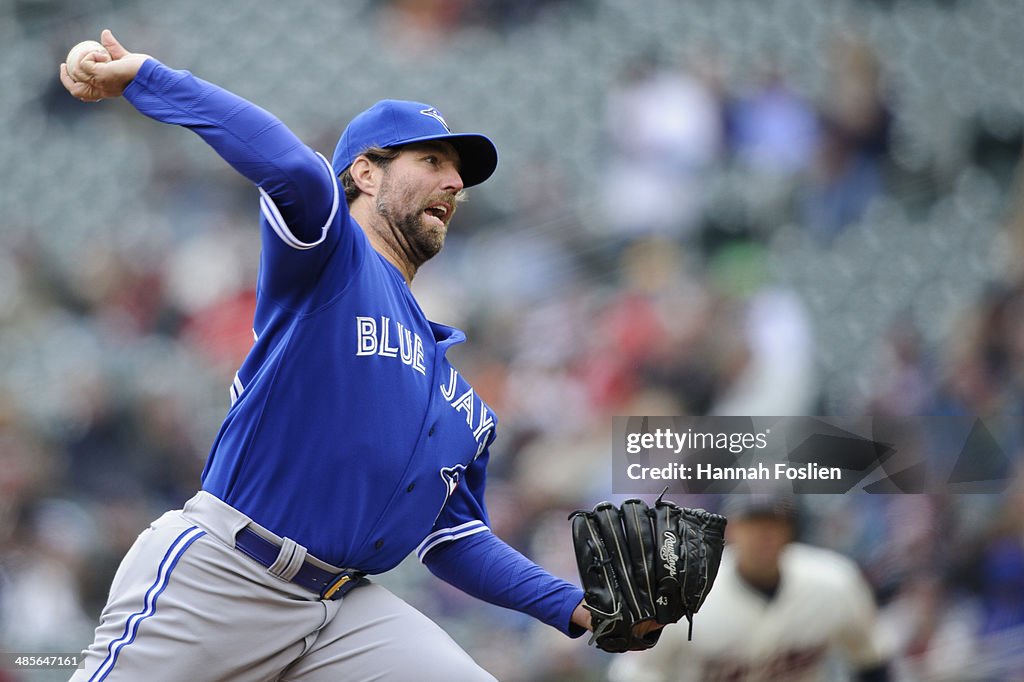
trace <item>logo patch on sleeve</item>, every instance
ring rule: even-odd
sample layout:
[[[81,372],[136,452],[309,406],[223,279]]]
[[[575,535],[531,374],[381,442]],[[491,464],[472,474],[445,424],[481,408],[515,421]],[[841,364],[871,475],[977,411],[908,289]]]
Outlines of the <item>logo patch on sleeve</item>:
[[[450,467],[443,467],[440,471],[440,475],[446,486],[445,504],[455,491],[458,486],[466,466],[461,464]]]

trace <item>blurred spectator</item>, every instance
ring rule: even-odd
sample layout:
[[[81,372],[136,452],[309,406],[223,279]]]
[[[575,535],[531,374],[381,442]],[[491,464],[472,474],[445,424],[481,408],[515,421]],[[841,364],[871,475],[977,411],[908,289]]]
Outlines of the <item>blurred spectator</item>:
[[[871,384],[871,393],[864,413],[881,416],[902,416],[927,414],[932,407],[931,402],[934,391],[934,368],[927,357],[924,342],[918,329],[905,318],[893,321],[882,340],[877,368],[873,373]]]
[[[810,170],[818,143],[818,122],[813,104],[795,92],[789,85],[778,67],[768,66],[751,92],[740,95],[730,107],[730,144],[732,152],[741,164],[765,175],[778,175],[789,180]]]
[[[840,35],[833,44],[829,91],[820,111],[821,140],[813,172],[805,192],[803,212],[807,227],[822,243],[829,244],[844,229],[860,220],[870,203],[883,192],[884,164],[889,152],[891,120],[892,116],[882,88],[881,65],[869,45],[849,36]]]
[[[740,243],[723,249],[711,260],[711,276],[723,307],[734,309],[738,327],[732,339],[734,346],[733,359],[720,374],[724,380],[710,413],[722,415],[799,415],[811,413],[816,393],[814,370],[814,338],[808,314],[802,301],[792,290],[768,282],[766,256],[763,248],[751,243]],[[728,334],[719,334],[718,339],[728,338]]]
[[[479,27],[503,32],[510,31],[534,21],[562,5],[581,5],[580,0],[383,0],[378,10],[383,20],[383,32],[396,38],[416,52],[422,53],[448,38],[453,29]]]
[[[407,48],[406,54],[422,58],[436,56],[439,48],[449,45],[447,38],[453,27],[457,27],[463,22],[468,3],[464,0],[388,0],[381,3],[378,9],[378,16],[380,23],[380,33],[400,43]]]
[[[693,640],[688,640],[686,626],[668,626],[653,650],[617,657],[609,670],[612,682],[713,681],[748,682],[808,682],[826,679],[837,651],[862,682],[888,680],[887,653],[877,631],[874,597],[855,564],[838,553],[794,542],[797,520],[793,499],[784,496],[736,493],[726,500],[723,511],[729,519],[726,550],[716,583],[694,621]]]
[[[947,586],[935,576],[920,576],[907,584],[882,610],[879,627],[881,635],[898,655],[894,665],[895,679],[908,681],[927,680],[938,682],[957,682],[970,679],[980,679],[974,633],[976,618],[971,609],[947,590]]]
[[[934,398],[934,411],[939,414],[974,414],[989,416],[1003,413],[1020,414],[1024,404],[1024,327],[1021,311],[1024,304],[1024,284],[991,286],[974,307],[961,315],[958,334],[951,339],[946,349],[947,357],[943,368],[944,372]]]
[[[9,544],[5,544],[0,570],[0,639],[7,652],[75,651],[83,640],[89,637],[93,628],[92,618],[83,609],[78,578],[96,532],[93,519],[79,506],[67,501],[52,499],[42,499],[25,506],[14,530]]]
[[[976,597],[979,609],[977,637],[974,654],[981,663],[984,679],[996,682],[1012,682],[1024,678],[1024,650],[1020,647],[1024,638],[1024,477],[1018,476],[1015,484],[1004,498],[1003,503],[980,549],[966,565],[961,575],[966,578]]]
[[[602,179],[599,192],[603,202],[603,217],[613,235],[625,239],[640,236],[680,237],[689,234],[695,227],[703,209],[705,174],[721,158],[723,139],[721,105],[708,85],[680,65],[666,65],[649,55],[631,63],[607,99],[606,122],[610,147],[607,173]]]

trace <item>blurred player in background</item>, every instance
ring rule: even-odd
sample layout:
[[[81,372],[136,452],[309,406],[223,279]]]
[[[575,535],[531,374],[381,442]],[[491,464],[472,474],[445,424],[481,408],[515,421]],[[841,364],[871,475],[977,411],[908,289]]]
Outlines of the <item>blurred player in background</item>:
[[[875,599],[855,563],[838,553],[796,542],[797,513],[793,497],[781,495],[735,495],[729,497],[723,511],[729,520],[726,549],[716,584],[704,605],[691,642],[687,640],[685,629],[667,627],[658,646],[649,651],[617,657],[609,671],[611,682],[809,682],[829,679],[837,653],[861,682],[884,682],[890,679],[886,653],[877,636]]]
[[[496,416],[444,355],[465,337],[461,331],[428,320],[408,288],[419,267],[440,250],[463,189],[487,180],[497,165],[497,152],[486,136],[453,133],[437,109],[422,103],[385,99],[346,126],[331,162],[308,147],[271,114],[225,90],[121,46],[107,30],[97,51],[61,67],[61,81],[71,94],[87,102],[123,96],[144,115],[193,130],[260,190],[262,248],[253,347],[233,381],[230,408],[210,452],[199,493],[180,510],[169,511],[141,534],[114,576],[109,599],[77,680],[459,680],[493,680],[440,627],[368,577],[394,568],[413,550],[434,574],[473,596],[526,613],[572,637],[590,625],[580,589],[540,568],[490,532],[484,494],[489,447],[495,436]]]

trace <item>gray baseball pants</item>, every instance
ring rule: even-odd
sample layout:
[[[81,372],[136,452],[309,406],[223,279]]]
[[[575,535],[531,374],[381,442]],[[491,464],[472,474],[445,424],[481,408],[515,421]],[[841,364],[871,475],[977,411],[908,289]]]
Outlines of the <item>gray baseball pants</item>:
[[[208,493],[200,492],[180,510],[167,512],[141,534],[123,560],[115,576],[93,643],[83,652],[85,668],[77,671],[70,682],[128,681],[177,682],[255,681],[352,682],[395,680],[425,682],[495,682],[439,626],[380,585],[371,583],[354,588],[339,600],[320,600],[316,594],[279,578],[234,547],[235,534],[252,522],[248,517]]]

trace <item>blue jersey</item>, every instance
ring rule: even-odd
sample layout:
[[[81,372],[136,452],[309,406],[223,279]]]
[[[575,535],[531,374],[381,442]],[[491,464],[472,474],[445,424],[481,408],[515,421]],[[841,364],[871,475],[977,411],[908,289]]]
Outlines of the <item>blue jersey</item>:
[[[217,87],[149,59],[124,94],[144,115],[195,130],[224,158],[259,187],[262,246],[254,328],[255,342],[230,388],[231,405],[204,469],[202,487],[281,536],[292,538],[322,560],[375,574],[391,569],[414,549],[435,573],[471,593],[495,603],[524,610],[569,633],[568,616],[583,597],[581,590],[549,575],[490,534],[484,496],[489,446],[494,439],[497,416],[445,356],[449,347],[465,340],[462,331],[427,320],[398,270],[373,249],[363,231],[350,216],[340,186],[327,159],[307,148],[271,114]],[[466,569],[466,562],[493,564],[497,556],[510,565],[487,576]]]
[[[435,542],[485,530],[487,521],[483,498],[487,447],[494,436],[495,414],[445,357],[449,347],[464,340],[462,331],[427,321],[398,270],[371,248],[365,236],[343,209],[330,219],[338,242],[324,246],[324,261],[302,271],[305,280],[291,298],[272,296],[273,259],[292,256],[273,252],[292,248],[283,239],[267,238],[255,319],[256,344],[237,374],[231,393],[235,399],[213,447],[204,475],[203,487],[270,529],[301,542],[314,554],[333,563],[379,573],[395,566],[429,534]],[[276,221],[271,209],[265,209],[264,230]]]

